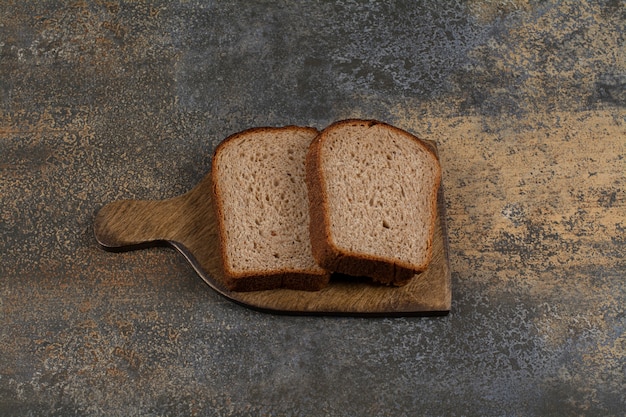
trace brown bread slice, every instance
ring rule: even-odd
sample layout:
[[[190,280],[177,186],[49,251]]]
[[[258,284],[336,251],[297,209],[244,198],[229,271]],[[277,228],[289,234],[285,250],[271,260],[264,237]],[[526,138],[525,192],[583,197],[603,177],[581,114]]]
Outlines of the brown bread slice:
[[[318,133],[315,128],[289,126],[281,128],[254,128],[231,136],[219,145],[215,151],[211,170],[224,273],[227,287],[236,291],[248,291],[284,288],[307,290],[318,290],[325,286],[329,279],[329,274],[319,267],[312,256],[309,234],[309,219],[307,190],[305,180],[305,159],[309,144]]]
[[[311,144],[307,156],[306,166],[311,218],[310,231],[313,254],[319,265],[328,270],[356,276],[366,276],[384,284],[403,285],[416,273],[426,270],[432,255],[432,243],[436,213],[437,192],[441,178],[441,170],[437,157],[426,144],[407,132],[387,124],[371,120],[346,120],[335,123],[324,129]]]

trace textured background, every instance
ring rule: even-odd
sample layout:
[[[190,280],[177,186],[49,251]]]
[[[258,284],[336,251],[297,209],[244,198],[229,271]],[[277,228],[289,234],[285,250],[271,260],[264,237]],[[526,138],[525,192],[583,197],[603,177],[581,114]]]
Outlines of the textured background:
[[[626,203],[626,2],[618,0],[588,1],[485,0],[378,2],[353,1],[173,1],[3,1],[0,10],[0,416],[124,416],[135,415],[190,416],[362,416],[465,415],[490,416],[624,415],[626,408]],[[453,284],[453,311],[444,318],[361,319],[272,316],[233,305],[211,291],[176,252],[165,247],[113,255],[98,248],[92,234],[93,215],[106,203],[123,198],[162,199],[186,192],[209,171],[211,151],[227,135],[252,126],[298,124],[319,127],[346,117],[377,118],[438,142],[444,174]]]

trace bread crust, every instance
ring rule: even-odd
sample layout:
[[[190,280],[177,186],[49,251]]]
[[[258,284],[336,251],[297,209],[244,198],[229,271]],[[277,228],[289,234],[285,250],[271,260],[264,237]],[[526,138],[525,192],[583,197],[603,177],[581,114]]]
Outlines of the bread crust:
[[[327,285],[330,277],[329,273],[325,271],[276,269],[267,271],[261,270],[242,273],[232,270],[229,266],[226,247],[224,212],[222,191],[219,186],[218,173],[216,167],[216,162],[222,150],[237,139],[243,136],[253,135],[259,133],[268,133],[287,130],[298,131],[304,131],[317,134],[318,130],[312,127],[304,127],[291,125],[282,127],[258,127],[245,130],[231,135],[225,139],[216,147],[212,159],[211,179],[212,183],[212,194],[218,229],[222,271],[225,285],[232,291],[256,291],[283,288],[312,291],[319,290]]]
[[[306,178],[308,190],[310,215],[310,233],[313,255],[319,265],[325,269],[350,275],[370,277],[383,284],[400,286],[407,284],[415,274],[426,270],[432,257],[432,243],[436,218],[437,192],[441,179],[441,169],[439,165],[438,158],[431,147],[416,137],[398,128],[376,120],[347,119],[333,123],[321,132],[312,142],[307,153],[306,168]],[[328,215],[329,197],[326,192],[327,184],[323,168],[322,153],[323,145],[328,133],[336,128],[354,124],[371,126],[382,125],[416,141],[437,161],[438,169],[431,201],[431,218],[429,222],[430,229],[428,235],[426,261],[421,265],[414,266],[395,260],[374,257],[368,254],[355,253],[339,248],[333,240],[330,220]]]

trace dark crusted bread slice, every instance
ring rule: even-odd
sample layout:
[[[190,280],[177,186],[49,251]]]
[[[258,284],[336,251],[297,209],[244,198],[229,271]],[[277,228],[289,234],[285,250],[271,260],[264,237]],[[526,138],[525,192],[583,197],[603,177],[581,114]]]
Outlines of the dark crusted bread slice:
[[[312,255],[309,234],[309,217],[307,191],[305,180],[305,159],[309,144],[319,132],[315,128],[288,126],[281,128],[254,128],[231,136],[219,145],[214,153],[211,171],[223,266],[226,284],[233,291],[248,291],[284,288],[307,290],[318,290],[325,286],[329,279],[329,274],[317,265]]]
[[[384,284],[403,285],[416,273],[426,270],[432,255],[432,243],[436,213],[437,192],[441,177],[441,170],[437,157],[426,144],[407,132],[387,124],[371,120],[345,120],[333,124],[323,130],[311,144],[307,155],[306,168],[311,221],[310,232],[313,254],[319,265],[328,270],[356,276],[366,276]]]

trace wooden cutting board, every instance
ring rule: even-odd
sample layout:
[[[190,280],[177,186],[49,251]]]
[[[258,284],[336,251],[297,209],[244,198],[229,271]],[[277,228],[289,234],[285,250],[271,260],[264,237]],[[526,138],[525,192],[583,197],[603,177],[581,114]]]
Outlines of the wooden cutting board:
[[[199,275],[208,285],[220,294],[231,300],[247,307],[268,312],[290,314],[371,316],[441,315],[448,313],[451,307],[451,286],[443,189],[441,185],[438,195],[438,212],[433,243],[433,256],[429,269],[417,275],[404,287],[388,287],[374,284],[363,279],[334,275],[326,288],[313,292],[284,289],[250,292],[232,292],[223,285],[219,253],[217,224],[213,209],[210,175],[206,175],[192,190],[178,197],[161,201],[129,200],[116,201],[106,205],[98,213],[94,222],[95,238],[104,249],[115,251],[129,250],[164,244],[174,247],[188,260]]]

